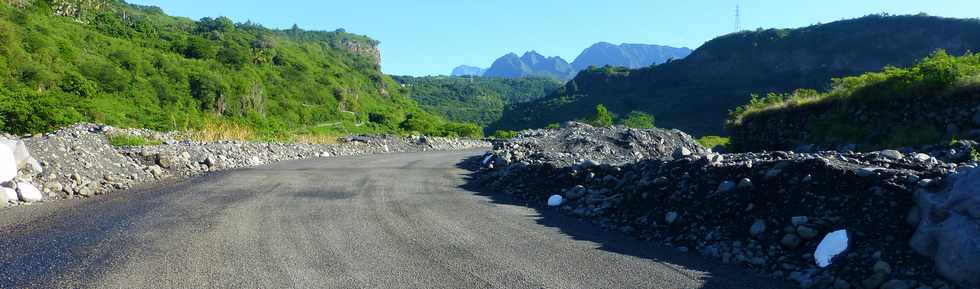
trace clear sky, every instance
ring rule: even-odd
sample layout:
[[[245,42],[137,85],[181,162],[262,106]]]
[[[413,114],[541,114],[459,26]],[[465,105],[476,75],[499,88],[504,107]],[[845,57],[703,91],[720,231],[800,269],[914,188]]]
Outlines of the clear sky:
[[[160,6],[169,14],[197,19],[208,16],[226,16],[237,22],[250,20],[271,28],[287,28],[295,24],[307,30],[331,30],[344,27],[348,32],[366,35],[381,42],[383,71],[388,74],[407,75],[430,75],[447,74],[456,66],[462,64],[487,67],[498,57],[510,52],[521,54],[530,49],[548,56],[560,56],[570,62],[584,49],[597,41],[658,44],[696,48],[706,41],[734,30],[736,3],[741,7],[742,29],[797,27],[878,13],[903,14],[927,13],[931,15],[962,18],[980,17],[980,0],[970,0],[678,0],[672,1],[650,0],[341,0],[289,0],[268,1],[248,0],[130,0],[131,3]]]

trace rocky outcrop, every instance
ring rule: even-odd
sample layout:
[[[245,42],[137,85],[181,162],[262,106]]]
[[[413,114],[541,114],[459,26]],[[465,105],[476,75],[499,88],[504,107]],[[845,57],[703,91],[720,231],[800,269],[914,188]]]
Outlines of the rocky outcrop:
[[[364,40],[348,39],[343,39],[341,42],[344,48],[348,51],[356,55],[359,55],[372,60],[375,65],[380,65],[381,61],[381,52],[377,42],[372,40],[368,41]]]
[[[89,197],[164,179],[181,178],[215,171],[261,165],[285,160],[384,153],[471,149],[489,147],[489,143],[473,140],[430,137],[361,136],[342,139],[340,143],[328,145],[249,142],[238,141],[202,142],[183,140],[174,133],[162,133],[137,129],[121,129],[95,124],[80,124],[52,133],[14,141],[30,153],[14,182],[3,182],[3,188],[16,189],[17,197],[8,200],[13,204]],[[117,134],[133,135],[164,141],[162,145],[138,147],[115,147],[109,144],[108,136]],[[0,145],[0,169],[10,163],[5,161],[10,155],[4,153],[7,146]]]
[[[969,288],[980,288],[980,169],[972,169],[956,176],[955,181],[938,193],[922,190],[916,193],[918,204],[909,221],[918,220],[918,228],[910,242],[911,247],[921,254],[933,258],[938,272],[944,276]]]
[[[570,150],[546,141],[535,142],[526,138],[542,132],[525,132],[514,141],[495,144],[494,152],[483,159],[484,165],[474,182],[490,191],[509,193],[544,207],[545,200],[554,194],[564,197],[557,210],[592,221],[602,227],[672,246],[681,251],[695,252],[730,263],[735,263],[772,276],[794,280],[805,288],[940,288],[957,288],[956,284],[972,286],[940,271],[932,260],[919,254],[909,246],[909,240],[919,226],[916,191],[940,188],[958,173],[974,169],[977,163],[950,163],[925,153],[886,151],[865,153],[839,152],[800,153],[779,151],[760,153],[717,154],[696,148],[676,149],[672,154],[649,154],[631,161],[617,162],[626,151],[597,149],[589,158],[612,160],[607,163],[575,159],[574,144],[582,142],[571,136],[564,143]],[[822,240],[845,236],[849,242],[845,252],[832,258],[815,254]],[[579,136],[583,139],[603,139],[620,147],[643,146],[622,134]],[[565,132],[548,132],[556,141],[562,136],[588,132],[579,128]],[[684,143],[682,134],[680,138],[664,139],[665,143]]]

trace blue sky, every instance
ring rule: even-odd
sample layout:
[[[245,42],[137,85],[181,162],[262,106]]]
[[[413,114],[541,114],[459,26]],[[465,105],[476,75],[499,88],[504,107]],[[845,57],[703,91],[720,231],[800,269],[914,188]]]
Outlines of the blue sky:
[[[238,22],[250,20],[272,28],[288,28],[295,23],[307,30],[333,30],[341,27],[352,33],[363,34],[381,41],[382,67],[385,73],[403,75],[429,75],[448,74],[455,66],[463,64],[487,67],[496,58],[510,52],[522,53],[531,49],[548,56],[560,56],[571,62],[584,48],[598,41],[659,44],[695,48],[711,38],[734,31],[735,4],[741,6],[741,20],[743,29],[796,27],[857,17],[873,13],[910,14],[924,12],[933,15],[962,18],[980,17],[980,0],[743,0],[664,1],[656,0],[535,0],[346,0],[342,1],[288,0],[269,1],[245,0],[130,0],[131,3],[160,6],[169,14],[197,19],[207,16],[227,16]]]

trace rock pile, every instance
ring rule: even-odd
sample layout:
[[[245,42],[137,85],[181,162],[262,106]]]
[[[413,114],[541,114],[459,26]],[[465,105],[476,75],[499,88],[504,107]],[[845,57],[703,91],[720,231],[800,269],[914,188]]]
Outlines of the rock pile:
[[[477,140],[425,137],[367,136],[342,140],[340,144],[323,145],[227,141],[210,143],[180,140],[176,134],[137,129],[121,129],[95,124],[79,124],[49,134],[20,139],[8,135],[0,140],[0,181],[6,200],[0,200],[2,205],[17,204],[56,199],[87,197],[132,187],[136,185],[167,178],[185,177],[208,172],[253,166],[294,159],[373,154],[377,153],[472,149],[489,147],[489,143]],[[109,144],[108,136],[116,134],[135,135],[163,141],[163,145],[139,147],[115,147]],[[16,178],[7,178],[10,167],[16,167],[18,171]],[[8,193],[12,189],[16,194]]]
[[[505,142],[498,142],[494,144],[495,163],[504,165],[512,163],[549,163],[560,166],[574,164],[594,165],[603,164],[621,164],[647,158],[669,159],[695,154],[702,154],[707,151],[690,136],[678,130],[617,128],[594,127],[583,123],[569,122],[564,124],[562,129],[542,129],[522,131],[514,138]]]
[[[976,163],[948,163],[930,155],[911,152],[885,151],[866,153],[817,152],[813,153],[776,152],[729,154],[715,154],[684,145],[692,153],[680,154],[646,154],[649,158],[617,165],[578,163],[577,151],[561,151],[562,145],[545,145],[546,149],[527,138],[541,132],[525,132],[515,142],[495,144],[495,150],[476,180],[484,187],[525,197],[533,204],[543,204],[543,198],[556,194],[566,198],[559,210],[590,220],[606,228],[665,243],[684,251],[693,251],[731,263],[738,263],[773,276],[794,280],[805,288],[936,288],[974,288],[977,272],[960,269],[944,270],[942,266],[963,266],[965,262],[978,266],[980,259],[962,259],[961,250],[972,245],[976,255],[977,201],[980,197],[972,183],[957,183],[961,187],[974,188],[966,193],[932,194],[943,189],[954,178],[976,180]],[[815,249],[828,233],[845,230],[850,245],[825,268],[818,266],[814,256]],[[923,236],[927,257],[917,253],[909,243],[918,228]],[[626,138],[609,138],[607,133],[601,138],[622,148],[643,145]],[[686,144],[689,138],[682,134],[655,143]],[[623,151],[613,151],[617,156],[599,156],[604,150],[596,150],[588,157],[596,159],[619,159]],[[950,222],[974,222],[958,226],[959,231],[947,230]],[[582,133],[578,127],[571,132],[548,132],[556,136]],[[570,148],[581,141],[569,137]],[[612,128],[622,137],[627,129]],[[599,139],[598,134],[577,139]],[[974,196],[968,202],[959,194]]]

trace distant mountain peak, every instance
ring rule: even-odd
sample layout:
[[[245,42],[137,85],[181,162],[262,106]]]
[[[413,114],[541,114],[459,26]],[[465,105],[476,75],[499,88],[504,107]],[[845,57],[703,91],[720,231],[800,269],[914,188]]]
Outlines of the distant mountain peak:
[[[578,70],[582,70],[586,69],[590,66],[603,66],[608,65],[632,68],[638,68],[663,63],[671,59],[680,59],[685,57],[692,53],[691,49],[685,47],[681,48],[666,46],[645,44],[625,43],[618,45],[607,42],[598,42],[586,49],[572,62],[572,66]]]
[[[481,76],[485,73],[486,69],[478,67],[466,65],[462,65],[453,69],[451,76]]]
[[[509,53],[498,59],[485,71],[484,76],[489,77],[513,78],[528,77],[549,77],[561,80],[567,80],[573,78],[577,71],[566,61],[559,57],[547,57],[534,50],[525,52],[519,59],[515,53]]]

